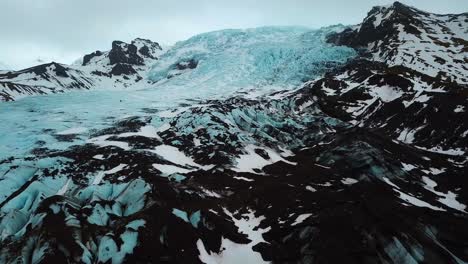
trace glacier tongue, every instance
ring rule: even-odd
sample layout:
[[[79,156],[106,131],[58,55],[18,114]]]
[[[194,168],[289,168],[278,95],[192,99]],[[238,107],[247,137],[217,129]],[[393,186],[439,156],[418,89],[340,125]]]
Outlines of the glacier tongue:
[[[214,95],[228,95],[236,91],[254,89],[275,90],[295,87],[305,81],[319,76],[327,70],[345,62],[355,55],[355,51],[347,47],[332,46],[325,43],[325,35],[333,31],[341,30],[340,26],[316,30],[300,27],[266,27],[242,30],[232,29],[206,33],[195,36],[187,40],[178,43],[163,55],[155,64],[149,74],[149,78],[157,83],[157,88],[168,88],[175,92],[186,93],[192,93],[197,96]]]

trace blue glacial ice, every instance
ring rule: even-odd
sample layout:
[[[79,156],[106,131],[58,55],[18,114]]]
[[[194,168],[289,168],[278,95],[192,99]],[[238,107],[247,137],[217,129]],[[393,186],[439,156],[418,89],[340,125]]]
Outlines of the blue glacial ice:
[[[193,126],[205,126],[214,116],[231,123],[240,123],[251,118],[266,120],[273,125],[293,121],[274,119],[253,109],[233,110],[225,116],[215,113],[200,115],[196,121],[192,120],[186,104],[194,105],[194,100],[221,99],[237,93],[249,96],[260,96],[273,91],[299,88],[304,81],[318,77],[330,68],[343,63],[356,55],[351,48],[329,46],[324,41],[325,34],[340,27],[315,30],[299,27],[266,27],[256,29],[219,31],[199,35],[175,45],[154,65],[148,77],[153,82],[136,90],[111,91],[107,90],[70,92],[65,94],[27,97],[18,101],[0,104],[0,162],[9,159],[10,166],[0,166],[0,204],[0,241],[14,236],[22,237],[29,222],[33,227],[41,224],[43,215],[34,213],[43,199],[52,196],[64,196],[67,202],[57,202],[50,205],[52,212],[66,212],[68,227],[79,227],[80,221],[66,210],[65,204],[90,211],[86,215],[87,222],[97,226],[106,226],[115,217],[133,216],[144,208],[147,195],[152,189],[142,178],[124,183],[110,183],[104,176],[101,184],[77,187],[68,177],[59,174],[52,178],[42,174],[43,169],[52,170],[64,162],[64,158],[39,158],[42,146],[52,150],[63,150],[73,145],[83,144],[90,141],[96,131],[111,126],[117,121],[133,116],[151,117],[150,127],[158,132],[167,129],[175,114],[181,114],[179,120],[171,124],[182,129],[181,133],[192,133],[192,126],[187,126],[184,122],[193,121]],[[94,257],[103,262],[111,260],[116,263],[121,262],[127,254],[131,253],[137,242],[138,230],[145,223],[140,220],[130,223],[121,234],[108,234],[101,236],[95,245],[82,245],[83,251],[82,261],[87,264],[95,261]],[[174,209],[173,214],[194,227],[199,227],[201,220],[201,211],[190,212]],[[209,132],[210,140],[224,132],[222,127],[212,126]],[[41,259],[45,245],[37,245],[32,258]],[[169,177],[175,181],[184,181],[185,175],[173,174]],[[19,195],[12,196],[20,187],[25,189]],[[124,242],[117,248],[116,238]],[[96,175],[88,175],[90,184]]]
[[[343,29],[339,26],[316,30],[300,27],[270,27],[242,30],[225,30],[202,34],[178,43],[168,50],[153,67],[148,78],[156,83],[144,85],[137,90],[112,91],[107,90],[89,91],[78,91],[52,95],[28,97],[15,102],[0,104],[0,160],[13,156],[24,157],[33,149],[46,145],[50,149],[65,149],[71,145],[84,143],[95,130],[107,127],[119,119],[131,116],[148,116],[147,108],[163,111],[175,108],[184,102],[194,104],[193,100],[220,99],[242,91],[248,91],[252,94],[260,95],[272,91],[298,88],[302,82],[318,77],[331,67],[344,62],[355,56],[355,50],[345,47],[332,46],[324,42],[325,35],[330,32]],[[197,67],[193,69],[177,70],[177,65],[185,65],[191,60],[197,61]],[[76,133],[73,141],[59,141],[56,136],[64,136],[68,133]],[[153,126],[158,127],[164,124],[164,116],[160,119],[155,119],[153,114]]]
[[[232,29],[213,32],[197,35],[185,41],[179,42],[160,58],[150,73],[149,78],[157,83],[159,87],[170,89],[176,93],[192,93],[196,96],[217,95],[222,94],[227,95],[244,90],[272,90],[296,87],[303,82],[319,76],[332,67],[345,62],[355,54],[355,50],[345,47],[336,47],[325,43],[324,39],[326,35],[332,31],[341,30],[340,26],[317,30],[301,27],[266,27],[242,30]]]

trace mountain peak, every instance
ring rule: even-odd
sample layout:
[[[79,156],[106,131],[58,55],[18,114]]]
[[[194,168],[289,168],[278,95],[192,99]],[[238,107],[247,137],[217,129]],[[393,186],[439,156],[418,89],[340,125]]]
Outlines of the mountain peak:
[[[406,66],[434,77],[443,72],[450,78],[462,83],[468,83],[465,73],[467,50],[466,40],[468,36],[466,31],[468,21],[465,14],[453,15],[432,14],[403,4],[395,1],[392,5],[380,7],[374,7],[360,25],[329,36],[329,41],[336,44],[349,46],[359,49],[375,60],[386,62],[391,65],[401,65]]]
[[[108,58],[108,62],[111,66],[119,63],[123,63],[133,65],[145,65],[145,60],[154,60],[158,58],[162,52],[162,49],[159,44],[148,39],[136,38],[129,43],[123,42],[125,41],[115,40],[113,41],[111,50],[107,52],[98,51],[88,54],[84,56],[82,62],[82,66],[84,66],[103,61],[103,57]]]

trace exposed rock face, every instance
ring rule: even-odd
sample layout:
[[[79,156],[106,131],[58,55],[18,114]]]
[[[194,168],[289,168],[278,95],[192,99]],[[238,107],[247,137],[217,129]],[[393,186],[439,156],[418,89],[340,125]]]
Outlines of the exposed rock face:
[[[123,42],[119,41],[114,41],[112,44],[112,48],[110,52],[109,51],[109,56],[110,64],[113,65],[119,63],[123,63],[137,65],[143,65],[143,58],[139,57],[137,53],[137,51],[138,51],[136,46],[132,44],[127,44]]]
[[[92,58],[101,56],[104,54],[100,51],[96,51],[90,54],[85,55],[83,58],[83,60],[82,65],[84,66],[88,64]]]

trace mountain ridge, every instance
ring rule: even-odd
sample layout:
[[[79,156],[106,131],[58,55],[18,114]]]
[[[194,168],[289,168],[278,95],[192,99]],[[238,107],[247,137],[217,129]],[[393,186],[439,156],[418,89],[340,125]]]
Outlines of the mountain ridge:
[[[126,43],[121,41],[113,41],[111,50],[103,52],[99,51],[84,55],[82,59],[77,63],[69,65],[52,62],[39,65],[16,71],[7,71],[0,74],[0,101],[12,101],[25,96],[42,94],[61,93],[71,90],[83,90],[98,89],[102,87],[109,89],[120,89],[127,88],[136,84],[143,80],[151,64],[153,64],[163,52],[158,43],[141,38],[137,38],[130,43]],[[47,67],[54,67],[48,71]]]

